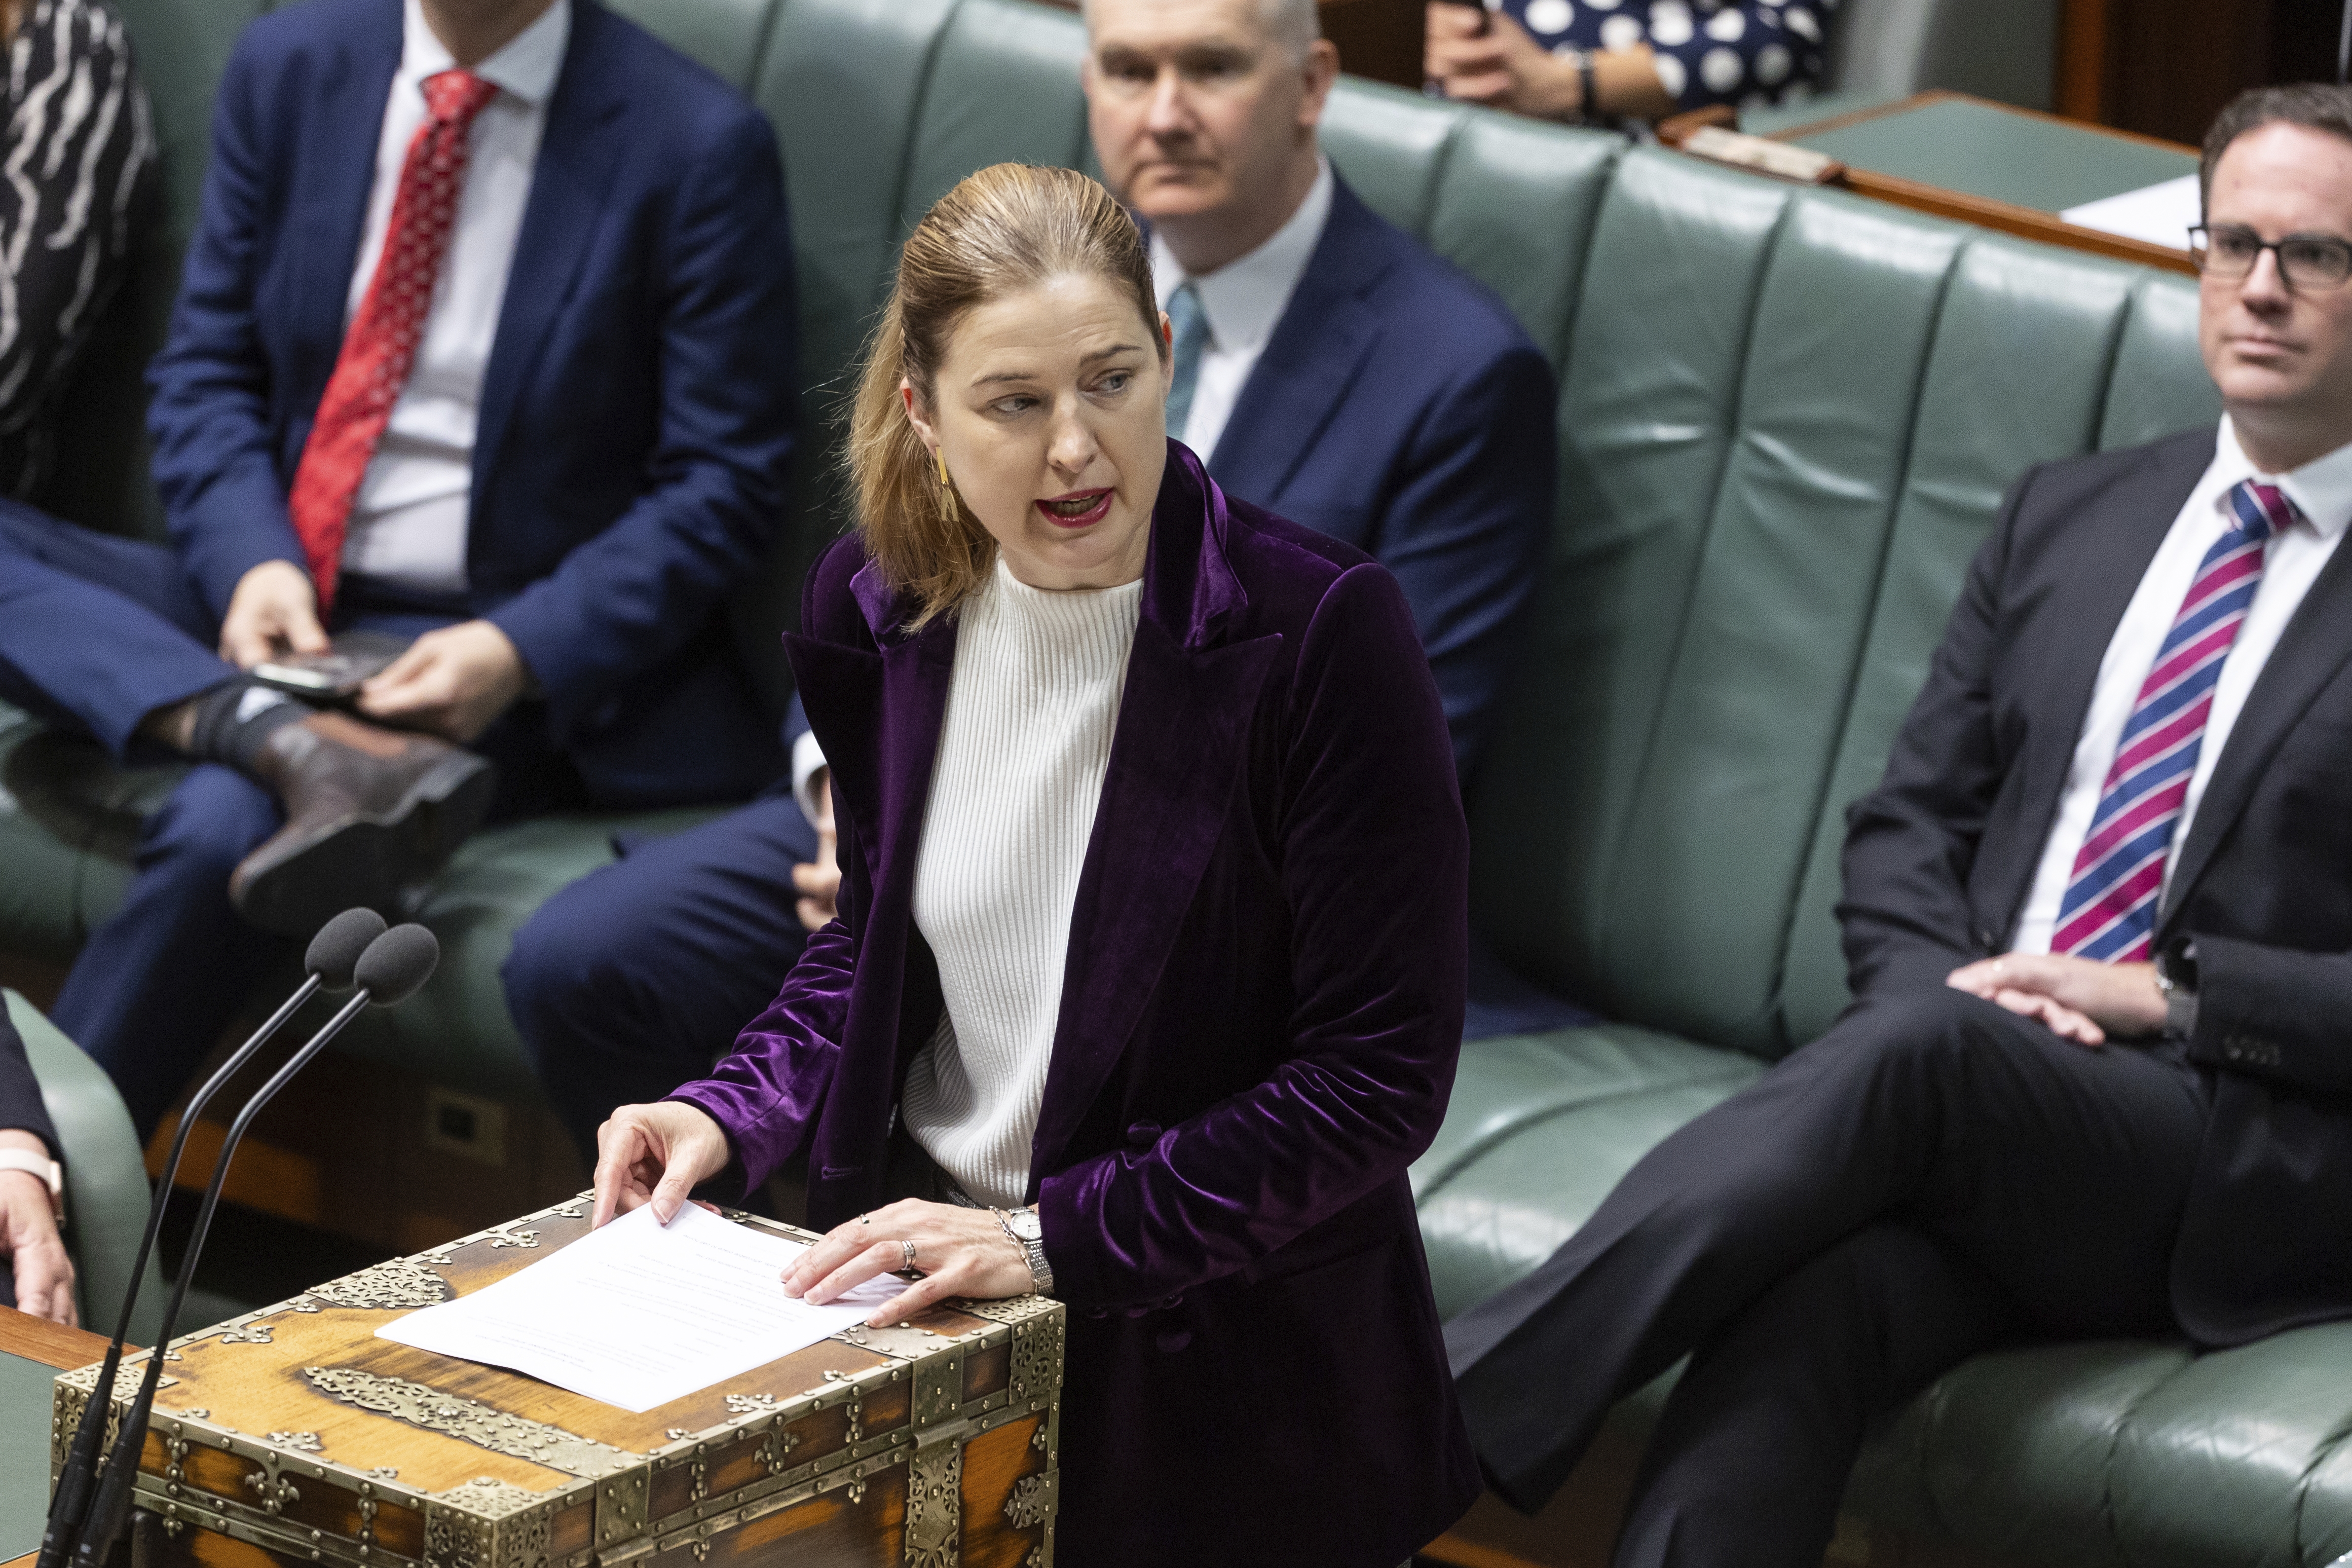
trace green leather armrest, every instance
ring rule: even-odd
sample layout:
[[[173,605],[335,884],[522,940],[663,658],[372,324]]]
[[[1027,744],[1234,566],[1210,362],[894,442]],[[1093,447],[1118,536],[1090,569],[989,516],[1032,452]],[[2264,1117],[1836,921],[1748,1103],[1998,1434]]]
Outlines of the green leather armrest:
[[[126,1110],[106,1073],[16,992],[0,991],[10,1018],[21,1036],[66,1155],[69,1244],[78,1269],[79,1305],[84,1325],[102,1333],[111,1331],[130,1282],[131,1263],[146,1222],[151,1194],[141,1149]],[[151,1255],[131,1331],[133,1343],[151,1344],[164,1303],[160,1268]]]

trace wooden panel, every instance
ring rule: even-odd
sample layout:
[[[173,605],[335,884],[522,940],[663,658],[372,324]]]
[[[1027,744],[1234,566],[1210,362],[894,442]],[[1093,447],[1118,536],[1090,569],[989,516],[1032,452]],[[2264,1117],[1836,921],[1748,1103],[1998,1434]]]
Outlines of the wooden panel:
[[[965,1451],[961,1479],[961,1568],[1022,1568],[1043,1541],[1043,1530],[1007,1529],[1008,1509],[1021,1482],[1045,1471],[1047,1459],[1035,1440],[1043,1428],[1043,1418],[1034,1416],[1003,1426],[971,1442]]]
[[[1063,1333],[1062,1310],[1044,1301],[980,1313],[934,1307],[905,1329],[827,1340],[654,1411],[635,1414],[493,1367],[436,1355],[375,1337],[386,1317],[444,1290],[468,1296],[587,1234],[587,1204],[574,1200],[306,1293],[281,1305],[179,1339],[141,1459],[141,1495],[166,1517],[144,1546],[156,1568],[260,1568],[281,1562],[364,1563],[371,1542],[404,1558],[422,1555],[428,1531],[423,1505],[437,1500],[496,1561],[561,1560],[624,1544],[647,1530],[666,1540],[645,1568],[709,1568],[709,1558],[835,1568],[899,1563],[910,1532],[931,1538],[960,1515],[962,1560],[972,1568],[1019,1568],[1045,1541],[1043,1510],[1053,1495],[1052,1411]],[[69,1344],[76,1364],[88,1364],[87,1342]]]
[[[2200,143],[2207,127],[2230,99],[2248,88],[2276,81],[2333,79],[2338,6],[2329,0],[2063,0],[2054,103],[2065,116],[2183,142]]]
[[[0,1351],[65,1371],[90,1364],[103,1358],[108,1341],[105,1336],[58,1324],[10,1308],[0,1308]]]

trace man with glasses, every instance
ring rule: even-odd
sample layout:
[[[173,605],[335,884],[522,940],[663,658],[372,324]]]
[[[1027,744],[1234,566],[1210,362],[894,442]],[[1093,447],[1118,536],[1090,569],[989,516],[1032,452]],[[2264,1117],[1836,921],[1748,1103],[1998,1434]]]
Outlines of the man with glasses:
[[[2205,146],[2200,342],[2227,410],[2218,428],[2038,468],[2018,483],[1980,553],[1880,787],[1851,812],[1841,913],[1855,1003],[1828,1034],[1658,1145],[1538,1271],[1450,1323],[1448,1343],[1481,1463],[1507,1499],[1533,1510],[1559,1487],[1615,1402],[1690,1355],[1651,1442],[1616,1552],[1618,1565],[1819,1565],[1865,1426],[1970,1353],[2006,1337],[2186,1336],[2214,1348],[2352,1313],[2352,554],[2340,553],[2352,492],[2352,91],[2304,86],[2249,92],[2225,111]]]

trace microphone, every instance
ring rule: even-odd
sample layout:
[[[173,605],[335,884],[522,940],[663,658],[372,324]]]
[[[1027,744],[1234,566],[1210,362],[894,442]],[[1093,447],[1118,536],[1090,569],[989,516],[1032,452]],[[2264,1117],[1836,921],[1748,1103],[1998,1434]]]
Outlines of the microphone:
[[[320,929],[305,952],[305,982],[218,1070],[197,1089],[182,1116],[152,1202],[149,1219],[131,1267],[130,1281],[99,1377],[54,1491],[37,1568],[64,1568],[88,1507],[113,1384],[145,1266],[156,1241],[189,1135],[206,1102],[282,1027],[299,1007],[321,990],[342,991],[352,987],[356,966],[370,945],[386,932],[386,921],[372,909],[355,908],[340,914]]]
[[[364,1007],[396,1005],[425,983],[438,963],[438,943],[422,925],[404,924],[387,931],[366,945],[352,970],[357,993],[245,1103],[229,1127],[203,1199],[156,1342],[150,1353],[139,1392],[100,1471],[71,1560],[76,1568],[106,1568],[127,1521],[161,1369],[203,1248],[232,1156],[255,1115]],[[89,1412],[98,1413],[101,1405],[94,1399]]]

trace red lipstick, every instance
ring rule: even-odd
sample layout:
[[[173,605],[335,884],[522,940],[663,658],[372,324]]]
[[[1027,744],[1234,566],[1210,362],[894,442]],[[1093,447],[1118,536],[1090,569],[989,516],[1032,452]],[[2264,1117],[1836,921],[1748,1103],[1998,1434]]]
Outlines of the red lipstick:
[[[1115,491],[1109,488],[1070,492],[1065,495],[1038,500],[1034,504],[1039,513],[1054,526],[1073,531],[1092,526],[1103,521],[1107,515]]]

